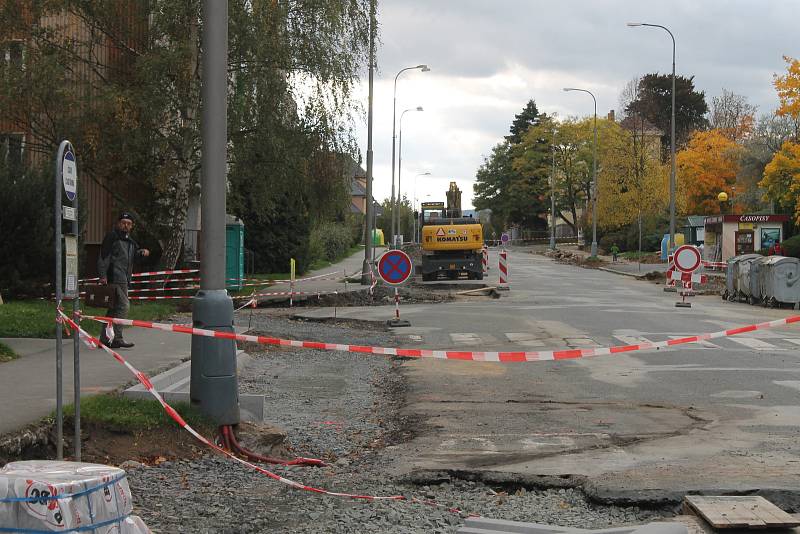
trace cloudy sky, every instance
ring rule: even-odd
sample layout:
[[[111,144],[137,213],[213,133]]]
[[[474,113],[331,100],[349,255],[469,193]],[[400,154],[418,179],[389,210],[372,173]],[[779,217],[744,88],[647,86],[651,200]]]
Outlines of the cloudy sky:
[[[456,180],[464,193],[464,208],[472,207],[472,186],[478,166],[507,132],[515,114],[520,112],[528,100],[534,98],[540,111],[567,116],[592,115],[592,98],[584,93],[563,93],[562,88],[568,86],[589,89],[597,96],[599,117],[618,107],[619,94],[627,80],[652,72],[671,73],[671,39],[665,31],[657,28],[627,28],[625,22],[646,22],[668,26],[677,42],[676,68],[679,75],[694,76],[696,89],[705,91],[707,103],[724,88],[743,95],[763,113],[774,111],[778,101],[771,83],[774,74],[786,72],[782,55],[800,56],[796,25],[800,4],[795,0],[673,0],[657,2],[642,0],[379,0],[380,42],[377,49],[378,68],[374,80],[374,196],[378,199],[389,198],[391,187],[392,96],[394,77],[401,68],[428,63],[431,72],[405,71],[397,82],[397,126],[403,110],[423,106],[424,112],[408,111],[402,120],[402,191],[411,199],[415,192],[418,201],[444,200],[449,181]],[[366,119],[357,125],[361,151],[366,156]],[[358,93],[367,108],[367,74]],[[432,176],[414,176],[429,171]]]

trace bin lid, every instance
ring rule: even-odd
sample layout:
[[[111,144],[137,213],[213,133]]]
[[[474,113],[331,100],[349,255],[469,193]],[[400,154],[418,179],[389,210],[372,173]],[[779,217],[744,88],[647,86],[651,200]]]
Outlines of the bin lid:
[[[751,259],[759,257],[764,257],[759,254],[749,253],[748,254],[744,254],[730,258],[728,261],[730,263]]]
[[[800,259],[792,257],[778,256],[771,256],[766,258],[766,262],[772,265],[783,263],[800,263]]]
[[[227,214],[226,215],[226,226],[235,225],[244,226],[244,223],[237,217],[233,215]]]

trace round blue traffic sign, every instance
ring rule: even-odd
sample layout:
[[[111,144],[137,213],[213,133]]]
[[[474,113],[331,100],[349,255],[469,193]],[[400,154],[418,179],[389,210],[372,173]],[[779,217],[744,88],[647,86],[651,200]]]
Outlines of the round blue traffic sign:
[[[413,271],[413,266],[411,258],[404,252],[400,250],[389,250],[382,255],[378,261],[378,273],[381,279],[386,283],[390,285],[400,285],[407,281]]]
[[[509,234],[505,232],[501,234],[501,241],[503,244],[507,243],[510,239]]]

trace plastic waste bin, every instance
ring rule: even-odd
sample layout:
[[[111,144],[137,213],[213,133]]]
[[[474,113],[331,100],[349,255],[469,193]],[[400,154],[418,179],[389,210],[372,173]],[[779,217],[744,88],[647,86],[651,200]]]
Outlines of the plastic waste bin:
[[[765,305],[776,306],[782,303],[792,304],[795,308],[800,307],[800,260],[792,257],[776,256],[765,258],[763,281],[763,297]]]
[[[384,246],[385,244],[384,238],[384,234],[382,229],[374,229],[373,232],[373,245],[376,246]]]
[[[239,290],[243,287],[244,277],[244,225],[242,221],[236,217],[227,214],[226,219],[226,285],[227,289]]]

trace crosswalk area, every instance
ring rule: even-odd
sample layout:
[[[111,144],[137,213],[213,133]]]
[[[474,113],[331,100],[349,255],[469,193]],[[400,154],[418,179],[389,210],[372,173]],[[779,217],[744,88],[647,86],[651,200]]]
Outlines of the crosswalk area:
[[[548,350],[566,348],[593,348],[626,345],[639,345],[680,338],[685,336],[665,334],[655,334],[639,335],[631,333],[592,337],[587,335],[561,338],[543,336],[528,332],[507,332],[503,333],[475,332],[448,333],[442,332],[427,332],[421,335],[409,335],[405,337],[411,345],[430,346],[436,348],[456,347],[461,348],[473,348],[477,350]],[[800,354],[800,334],[775,332],[765,338],[762,334],[757,337],[745,335],[733,336],[687,344],[660,350],[716,350],[762,352],[784,352],[793,351]]]

